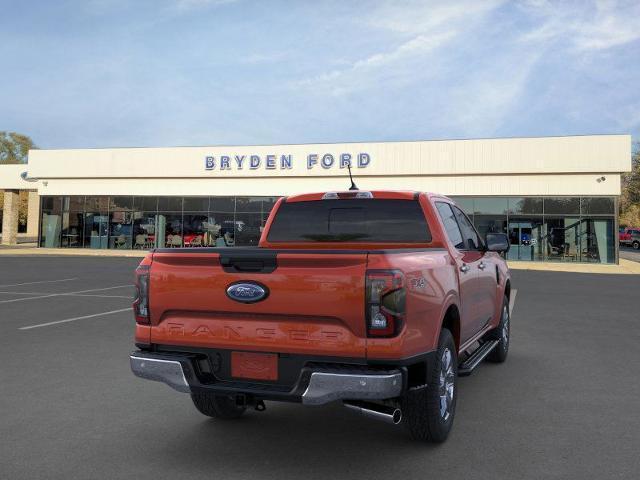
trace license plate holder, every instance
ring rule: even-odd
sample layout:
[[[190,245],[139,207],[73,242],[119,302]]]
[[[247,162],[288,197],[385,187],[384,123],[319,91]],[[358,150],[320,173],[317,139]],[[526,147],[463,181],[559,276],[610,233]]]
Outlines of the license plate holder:
[[[231,377],[255,380],[278,381],[278,354],[274,353],[266,353],[244,352],[233,351],[231,354]]]

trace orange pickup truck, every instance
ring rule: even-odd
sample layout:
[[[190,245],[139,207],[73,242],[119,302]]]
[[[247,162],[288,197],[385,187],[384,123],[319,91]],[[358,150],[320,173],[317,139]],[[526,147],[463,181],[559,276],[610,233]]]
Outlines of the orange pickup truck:
[[[257,247],[157,249],[149,253],[136,270],[137,295],[134,302],[136,351],[129,356],[133,373],[139,377],[164,382],[176,390],[189,393],[198,411],[214,418],[237,418],[249,407],[264,411],[264,400],[301,402],[306,405],[321,405],[337,401],[362,414],[405,426],[415,439],[444,442],[452,426],[456,405],[458,376],[468,374],[484,359],[503,363],[509,348],[511,279],[508,268],[501,254],[510,248],[507,235],[490,233],[482,240],[470,221],[452,200],[440,195],[415,192],[353,190],[299,195],[280,199],[274,206]]]

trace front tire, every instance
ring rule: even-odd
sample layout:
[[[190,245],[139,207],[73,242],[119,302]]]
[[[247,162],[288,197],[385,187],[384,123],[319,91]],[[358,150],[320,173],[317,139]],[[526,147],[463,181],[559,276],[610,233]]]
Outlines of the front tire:
[[[451,332],[443,328],[440,335],[435,363],[433,367],[426,387],[408,392],[401,400],[401,406],[403,414],[403,422],[411,435],[414,439],[429,442],[440,443],[445,441],[453,425],[457,396],[457,370],[458,364],[456,346]]]
[[[503,302],[500,324],[491,333],[490,338],[498,340],[498,344],[489,354],[486,358],[489,361],[495,363],[503,363],[506,359],[508,354],[510,339],[510,323],[509,300],[505,295]]]
[[[192,393],[191,398],[197,410],[204,415],[214,418],[221,419],[233,419],[238,418],[244,414],[246,407],[241,407],[236,404],[234,398],[226,396],[209,393]]]
[[[638,250],[640,249],[640,242],[636,241],[634,241],[632,245],[633,249]]]

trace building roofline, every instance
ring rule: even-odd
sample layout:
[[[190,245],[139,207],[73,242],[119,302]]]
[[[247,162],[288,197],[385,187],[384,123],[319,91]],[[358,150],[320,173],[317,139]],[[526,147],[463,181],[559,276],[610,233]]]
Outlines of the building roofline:
[[[503,140],[516,140],[539,139],[592,137],[612,137],[616,136],[623,137],[632,137],[631,133],[598,133],[596,134],[554,135],[540,136],[522,136],[500,137],[455,138],[418,139],[416,140],[374,140],[352,141],[320,142],[286,143],[246,144],[220,144],[198,145],[177,145],[155,146],[133,146],[99,147],[59,148],[38,148],[32,150],[45,151],[86,150],[151,149],[192,148],[221,148],[244,147],[268,147],[291,146],[324,145],[349,144],[376,144],[399,143],[443,142],[456,141]]]

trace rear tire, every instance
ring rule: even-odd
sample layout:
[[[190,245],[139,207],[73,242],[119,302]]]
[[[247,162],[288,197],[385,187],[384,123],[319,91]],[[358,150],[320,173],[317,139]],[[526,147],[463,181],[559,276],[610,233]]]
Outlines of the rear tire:
[[[237,406],[234,398],[226,396],[209,393],[192,393],[191,398],[197,410],[204,415],[214,418],[221,419],[233,419],[238,418],[244,414],[246,407]]]
[[[427,380],[427,386],[418,390],[410,391],[401,399],[401,405],[403,416],[403,423],[413,438],[417,440],[438,443],[445,441],[453,425],[457,396],[457,370],[458,364],[456,346],[451,332],[443,328],[440,335],[435,363]]]
[[[510,324],[509,299],[505,296],[503,300],[501,319],[498,327],[491,332],[489,338],[498,340],[498,344],[489,354],[486,358],[489,361],[495,363],[503,363],[506,359],[508,354],[510,339]]]

